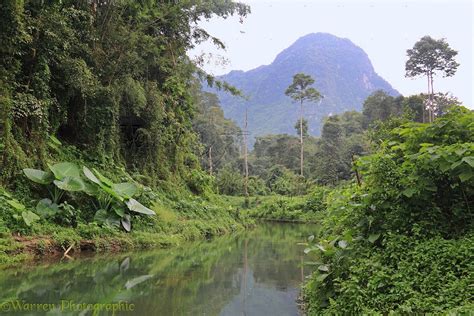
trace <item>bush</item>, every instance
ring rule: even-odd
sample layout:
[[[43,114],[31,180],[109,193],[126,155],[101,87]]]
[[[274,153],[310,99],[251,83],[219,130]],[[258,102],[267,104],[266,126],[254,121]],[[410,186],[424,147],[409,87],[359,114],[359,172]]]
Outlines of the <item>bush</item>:
[[[322,224],[318,236],[310,238],[306,251],[316,269],[305,289],[310,314],[322,315],[347,314],[384,314],[397,313],[406,314],[445,313],[456,310],[472,310],[472,288],[469,284],[472,279],[474,252],[472,203],[474,196],[474,112],[455,106],[448,113],[431,124],[405,124],[391,130],[377,152],[360,160],[357,164],[363,173],[363,187],[350,186],[336,189],[324,198],[322,203],[316,198],[314,207],[326,209],[322,216]]]

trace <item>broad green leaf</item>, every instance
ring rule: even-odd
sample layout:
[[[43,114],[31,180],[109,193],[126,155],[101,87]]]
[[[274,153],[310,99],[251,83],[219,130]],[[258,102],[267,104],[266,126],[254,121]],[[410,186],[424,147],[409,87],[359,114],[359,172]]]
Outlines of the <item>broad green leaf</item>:
[[[33,182],[45,185],[50,184],[54,179],[54,175],[50,172],[46,172],[41,170],[35,169],[25,168],[27,169],[23,169],[25,176]]]
[[[121,226],[121,219],[118,217],[113,215],[111,216],[110,216],[106,219],[105,224],[109,226],[116,227],[118,227],[117,228]]]
[[[308,237],[308,241],[310,242],[314,240],[315,236],[313,235],[312,235]]]
[[[130,198],[134,196],[137,192],[138,188],[135,184],[127,182],[125,183],[112,184],[112,189],[119,195],[125,198]]]
[[[99,185],[101,184],[101,182],[90,169],[85,166],[83,166],[83,172],[84,176],[92,182]]]
[[[469,157],[464,157],[462,160],[462,161],[467,163],[468,164],[472,167],[474,168],[474,156],[467,156]]]
[[[94,216],[94,221],[95,221],[102,224],[105,223],[108,217],[107,211],[102,209],[101,209],[97,211]]]
[[[460,174],[459,177],[461,181],[461,182],[465,182],[469,180],[474,176],[474,172],[470,171],[469,172],[465,172]]]
[[[122,227],[128,232],[132,231],[131,230],[131,216],[128,214],[126,214],[121,220]]]
[[[98,194],[99,190],[99,188],[95,185],[88,182],[84,182],[84,189],[83,191],[87,194],[91,196],[96,196]]]
[[[149,215],[155,215],[155,212],[152,210],[144,206],[133,198],[130,198],[126,203],[126,204],[129,209],[130,210],[139,213]]]
[[[304,251],[305,254],[307,254],[312,251],[312,248],[305,248]]]
[[[6,200],[7,203],[18,211],[21,211],[25,209],[25,206],[17,200],[16,199],[12,199],[10,200]]]
[[[368,241],[371,243],[375,243],[376,240],[377,242],[378,238],[379,240],[380,234],[371,234],[370,236],[369,234]]]
[[[462,164],[463,161],[461,160],[458,161],[452,164],[450,168],[452,169],[450,170],[454,170],[455,169]]]
[[[320,282],[322,282],[331,274],[324,273],[317,276],[319,277],[315,278]]]
[[[53,165],[49,165],[50,170],[52,171],[54,175],[57,180],[61,180],[66,177],[72,177],[79,178],[80,176],[80,172],[79,168],[76,164],[68,162],[62,162]]]
[[[119,207],[114,207],[113,209],[116,214],[121,218],[124,217],[125,213],[125,210],[123,208]]]
[[[80,191],[84,191],[85,187],[85,185],[82,179],[78,177],[67,176],[60,180],[54,180],[54,184],[59,188],[66,191],[73,191],[71,192]]]
[[[41,199],[37,204],[36,208],[36,212],[42,217],[48,217],[53,216],[59,212],[59,210],[58,205],[54,203],[49,199]]]
[[[408,188],[403,191],[402,194],[409,198],[413,196],[417,191],[417,189],[416,189],[412,187],[413,188]]]
[[[39,220],[40,218],[38,215],[30,211],[25,211],[21,214],[24,221],[27,226],[31,226],[32,223]]]

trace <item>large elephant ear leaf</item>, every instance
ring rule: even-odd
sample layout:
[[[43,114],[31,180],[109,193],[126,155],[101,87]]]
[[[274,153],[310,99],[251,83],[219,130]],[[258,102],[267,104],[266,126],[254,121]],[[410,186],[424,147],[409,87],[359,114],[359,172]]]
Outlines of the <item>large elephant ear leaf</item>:
[[[59,188],[66,191],[73,191],[71,192],[80,191],[84,191],[85,189],[85,184],[83,180],[81,178],[77,177],[66,176],[61,180],[54,180],[54,184]]]
[[[50,172],[46,172],[41,170],[35,169],[25,168],[27,169],[23,169],[25,176],[33,182],[45,185],[50,184],[54,179],[54,175]]]
[[[95,221],[101,224],[105,223],[108,217],[107,211],[103,209],[101,209],[97,211],[94,216],[94,221]]]
[[[97,196],[97,195],[99,191],[98,186],[95,185],[88,182],[84,182],[84,190],[83,190],[87,195],[92,196]]]
[[[54,203],[49,199],[42,199],[37,203],[36,210],[37,214],[41,216],[42,217],[50,217],[56,215],[59,211],[58,205]]]
[[[126,204],[130,211],[132,211],[143,214],[150,215],[156,215],[154,211],[144,206],[133,198],[130,198],[126,203]]]
[[[50,170],[52,171],[56,179],[61,180],[66,177],[72,177],[79,178],[80,176],[80,172],[79,168],[76,164],[68,162],[61,162],[63,163],[58,163],[53,165],[49,165]]]
[[[85,166],[83,166],[83,173],[86,178],[92,182],[98,185],[99,185],[103,184],[101,182],[91,170]]]
[[[112,189],[119,195],[125,198],[130,198],[134,196],[138,191],[138,187],[135,184],[128,182],[124,183],[113,184]]]

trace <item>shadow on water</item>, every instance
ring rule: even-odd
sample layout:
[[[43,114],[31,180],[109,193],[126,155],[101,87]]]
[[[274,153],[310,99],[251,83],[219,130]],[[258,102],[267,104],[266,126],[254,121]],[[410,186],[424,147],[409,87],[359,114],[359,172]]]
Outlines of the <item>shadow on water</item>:
[[[132,303],[134,312],[119,312],[115,314],[158,315],[299,315],[295,301],[299,290],[299,285],[308,271],[302,264],[302,247],[296,244],[305,240],[308,235],[315,233],[317,227],[300,224],[261,223],[260,227],[237,236],[229,236],[215,239],[209,242],[192,243],[182,247],[116,256],[103,256],[25,269],[14,269],[0,272],[0,303],[19,301],[27,303],[47,303],[54,304],[54,308],[46,313],[39,313],[37,309],[34,314],[63,314],[75,308],[79,311],[83,308],[71,304],[115,303],[121,301]]]

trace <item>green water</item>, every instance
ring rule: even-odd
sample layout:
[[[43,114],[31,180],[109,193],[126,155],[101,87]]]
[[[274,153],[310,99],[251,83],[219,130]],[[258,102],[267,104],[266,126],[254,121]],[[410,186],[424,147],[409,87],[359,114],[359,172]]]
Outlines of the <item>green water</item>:
[[[106,304],[125,302],[121,306],[115,305],[117,315],[269,315],[298,315],[298,309],[295,302],[301,281],[309,271],[302,264],[302,246],[296,245],[314,232],[315,227],[295,224],[263,224],[258,227],[241,235],[218,238],[208,242],[192,243],[185,246],[171,249],[116,255],[99,256],[66,262],[0,271],[0,302],[4,314],[81,314],[91,314],[93,309],[103,309],[99,314],[114,314],[104,310],[115,308],[111,305],[84,305],[97,303]],[[50,305],[24,305],[29,303]]]

